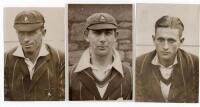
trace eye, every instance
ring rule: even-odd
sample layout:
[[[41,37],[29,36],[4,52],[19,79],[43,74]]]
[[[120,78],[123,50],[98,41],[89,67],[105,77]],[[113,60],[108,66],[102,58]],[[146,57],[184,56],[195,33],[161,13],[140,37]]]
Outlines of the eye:
[[[112,35],[113,31],[114,30],[105,30],[105,35],[109,35],[107,36]]]
[[[37,33],[37,31],[32,31],[28,32],[29,35],[33,35]]]
[[[102,31],[100,30],[93,30],[92,32],[97,35],[101,35]]]
[[[22,37],[23,33],[19,31],[17,32],[20,37],[21,35]]]
[[[166,40],[163,38],[157,38],[157,41],[160,42],[164,42]]]
[[[168,39],[169,44],[170,43],[173,43],[177,41],[173,39]]]

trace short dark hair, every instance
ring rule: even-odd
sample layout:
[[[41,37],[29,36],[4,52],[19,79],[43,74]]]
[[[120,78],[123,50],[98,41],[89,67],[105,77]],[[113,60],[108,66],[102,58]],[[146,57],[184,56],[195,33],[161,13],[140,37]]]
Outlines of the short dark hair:
[[[182,22],[178,17],[167,16],[163,16],[157,20],[155,24],[155,34],[158,27],[170,28],[177,29],[179,29],[179,34],[180,38],[182,35],[183,29],[184,31],[184,26]]]

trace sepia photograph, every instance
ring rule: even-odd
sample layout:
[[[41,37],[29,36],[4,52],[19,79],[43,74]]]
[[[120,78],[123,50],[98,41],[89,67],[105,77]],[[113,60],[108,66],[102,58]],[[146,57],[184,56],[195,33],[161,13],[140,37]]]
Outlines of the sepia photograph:
[[[68,39],[69,67],[69,100],[72,101],[98,100],[132,100],[132,82],[133,84],[132,75],[132,42],[133,44],[132,37],[133,36],[132,31],[133,19],[134,5],[128,4],[68,4]]]
[[[198,103],[199,93],[199,9],[200,9],[199,5],[191,4],[137,4],[136,21],[136,60],[135,91],[136,97],[135,95],[136,102],[159,102],[182,103]]]
[[[4,73],[4,100],[7,101],[56,101],[65,99],[65,36],[64,13],[64,8],[44,8],[36,7],[32,8],[24,7],[5,7],[4,10]]]

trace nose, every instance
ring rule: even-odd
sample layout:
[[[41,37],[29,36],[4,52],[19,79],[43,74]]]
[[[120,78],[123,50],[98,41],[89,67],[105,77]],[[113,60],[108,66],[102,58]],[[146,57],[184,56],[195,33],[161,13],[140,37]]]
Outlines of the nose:
[[[169,45],[167,41],[165,41],[163,49],[164,48],[166,51],[169,47]]]
[[[29,36],[26,32],[23,36],[23,40],[24,42],[28,42],[29,40]]]
[[[103,32],[100,37],[100,42],[104,43],[106,41],[105,34]]]

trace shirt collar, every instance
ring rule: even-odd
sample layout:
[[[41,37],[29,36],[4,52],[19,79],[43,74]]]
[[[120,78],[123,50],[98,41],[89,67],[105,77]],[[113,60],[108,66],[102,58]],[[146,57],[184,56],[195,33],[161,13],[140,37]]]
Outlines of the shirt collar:
[[[89,48],[85,50],[82,55],[76,68],[74,72],[80,72],[87,68],[91,67],[90,59],[90,55]],[[114,67],[122,76],[123,77],[124,76],[122,66],[122,64],[119,53],[114,49],[113,50],[113,57],[114,59],[112,65],[111,63],[112,67]]]
[[[151,63],[154,65],[158,65],[162,67],[164,67],[159,61],[158,56],[157,54],[156,54]],[[173,64],[168,67],[165,67],[166,68],[171,68],[172,67],[178,63],[177,58],[177,56],[176,56],[174,61]]]
[[[21,58],[26,58],[23,52],[21,45],[18,45],[17,49],[16,50],[13,54],[14,56],[23,57]],[[38,57],[43,56],[45,56],[49,54],[49,52],[46,48],[44,43],[42,43],[39,53]]]

